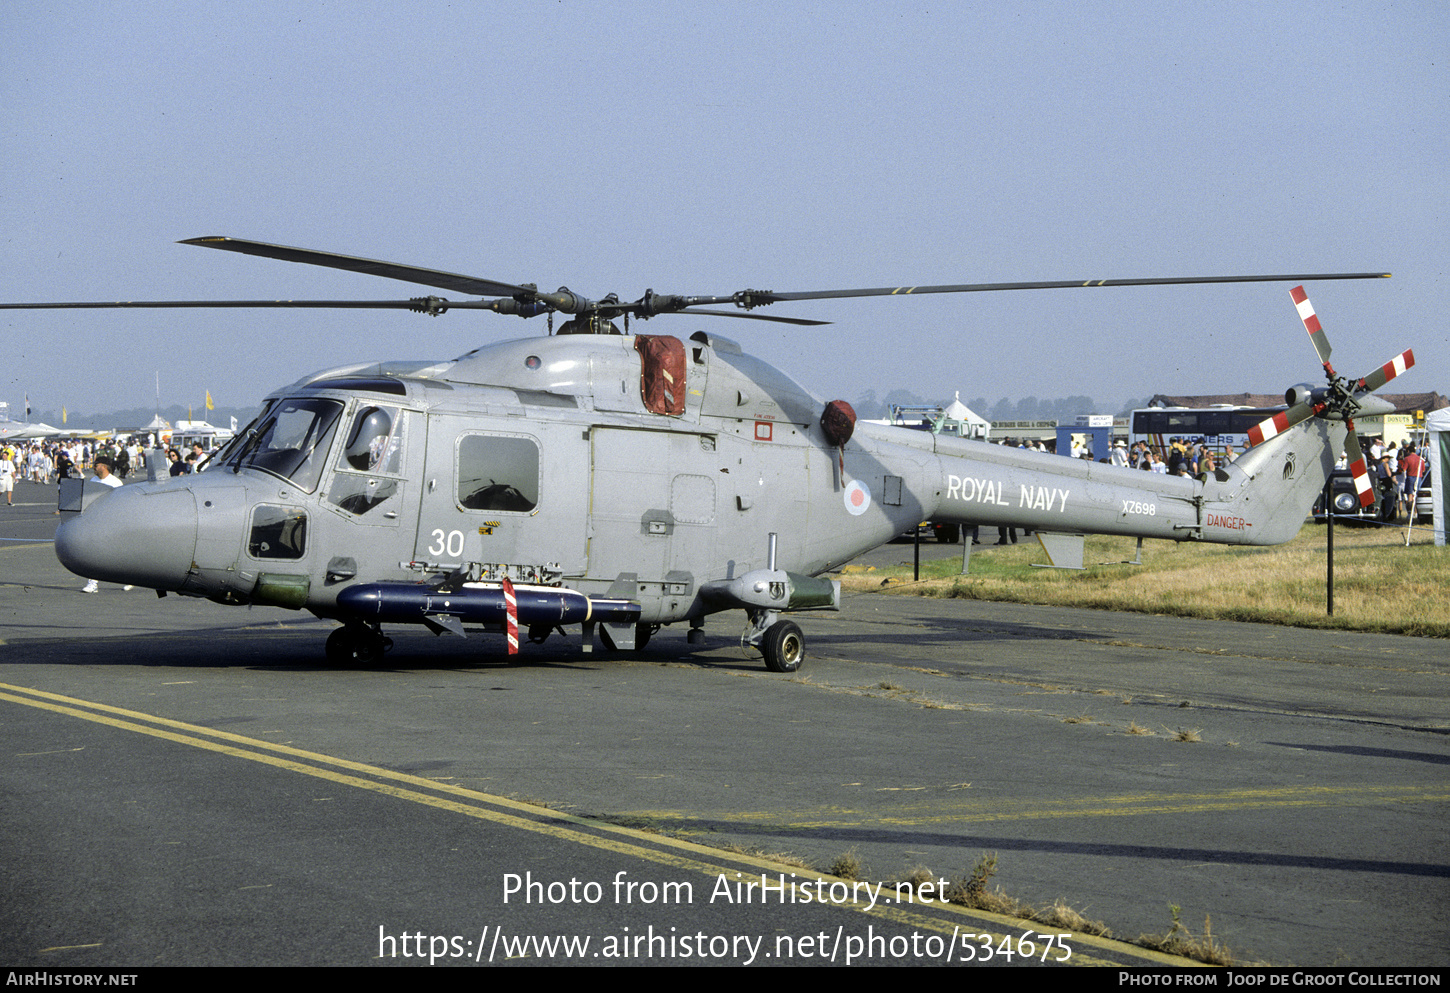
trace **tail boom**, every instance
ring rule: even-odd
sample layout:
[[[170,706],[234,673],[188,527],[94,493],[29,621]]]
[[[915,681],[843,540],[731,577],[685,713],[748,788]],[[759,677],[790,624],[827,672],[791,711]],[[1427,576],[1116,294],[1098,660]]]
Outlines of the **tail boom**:
[[[1249,545],[1274,545],[1290,540],[1300,530],[1342,447],[1344,424],[1314,418],[1289,428],[1213,474],[1195,478],[1177,477],[938,436],[936,449],[940,470],[938,499],[928,516],[935,521],[987,526],[1012,526],[1036,531],[1104,534]]]

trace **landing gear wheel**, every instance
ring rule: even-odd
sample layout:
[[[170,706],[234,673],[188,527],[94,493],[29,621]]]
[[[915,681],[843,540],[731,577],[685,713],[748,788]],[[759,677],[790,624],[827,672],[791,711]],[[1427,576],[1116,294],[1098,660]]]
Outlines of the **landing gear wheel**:
[[[799,668],[805,657],[803,635],[797,624],[787,620],[780,620],[765,631],[761,641],[761,648],[767,668],[776,672],[794,672]]]
[[[327,638],[325,651],[328,662],[336,666],[366,666],[376,662],[393,646],[392,639],[375,632],[348,627],[335,629]]]

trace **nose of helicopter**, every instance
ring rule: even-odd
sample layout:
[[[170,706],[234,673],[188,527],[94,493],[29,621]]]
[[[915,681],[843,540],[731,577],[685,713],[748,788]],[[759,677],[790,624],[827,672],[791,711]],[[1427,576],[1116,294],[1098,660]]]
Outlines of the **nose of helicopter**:
[[[58,559],[67,569],[83,577],[158,589],[179,589],[191,568],[196,544],[197,514],[194,496],[188,488],[154,489],[136,486],[118,488],[90,505],[81,515],[63,523],[56,532],[55,547]]]

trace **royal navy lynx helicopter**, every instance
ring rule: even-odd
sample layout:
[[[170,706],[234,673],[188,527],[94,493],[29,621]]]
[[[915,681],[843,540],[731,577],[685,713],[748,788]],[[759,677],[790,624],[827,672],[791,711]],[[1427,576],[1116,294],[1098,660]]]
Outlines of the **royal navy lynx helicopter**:
[[[450,361],[353,364],[315,373],[270,394],[257,418],[194,475],[116,489],[56,531],[57,557],[78,575],[233,604],[277,604],[341,622],[325,643],[331,663],[365,665],[392,647],[383,627],[416,623],[438,634],[504,630],[515,652],[520,628],[535,642],[577,624],[588,652],[596,630],[610,648],[640,648],[662,624],[688,623],[690,643],[700,642],[705,615],[738,608],[746,613],[745,643],[759,649],[771,671],[793,672],[806,655],[803,633],[787,612],[840,608],[839,583],[819,577],[923,520],[1031,528],[1054,557],[1081,558],[1082,536],[1091,533],[1240,544],[1280,544],[1295,535],[1345,443],[1365,478],[1351,417],[1392,409],[1369,394],[1414,364],[1409,350],[1360,381],[1335,374],[1323,333],[1300,289],[1294,295],[1329,379],[1326,387],[1295,386],[1285,411],[1257,428],[1258,445],[1234,462],[1198,479],[1173,477],[861,422],[843,400],[825,402],[724,337],[631,334],[628,322],[666,315],[732,316],[812,325],[823,322],[750,313],[766,304],[834,298],[1082,287],[1375,278],[1381,273],[1032,282],[790,292],[745,290],[724,296],[645,295],[623,302],[379,261],[230,238],[207,237],[183,243],[377,275],[489,299],[458,302],[433,296],[392,301],[250,301],[0,305],[6,307],[327,307],[405,309],[435,315],[463,308],[529,317],[567,315],[557,334],[485,345]]]

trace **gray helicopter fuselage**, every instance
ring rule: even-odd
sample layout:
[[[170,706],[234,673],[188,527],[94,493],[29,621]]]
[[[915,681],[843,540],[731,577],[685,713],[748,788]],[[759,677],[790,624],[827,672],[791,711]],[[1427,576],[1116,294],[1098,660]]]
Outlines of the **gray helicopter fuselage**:
[[[827,439],[820,400],[727,339],[700,334],[683,343],[683,367],[658,380],[678,411],[661,414],[648,398],[649,364],[630,335],[560,336],[488,345],[449,363],[356,365],[315,374],[270,395],[257,422],[203,472],[159,483],[127,485],[60,527],[56,546],[62,562],[82,575],[234,603],[278,604],[348,621],[338,595],[356,584],[437,583],[450,576],[552,585],[638,603],[641,624],[670,623],[745,604],[713,597],[707,588],[770,568],[810,577],[829,571],[928,518],[1058,533],[1100,533],[1252,544],[1281,543],[1296,534],[1341,445],[1344,425],[1317,419],[1257,448],[1206,480],[1172,477],[862,422],[842,447]]]

